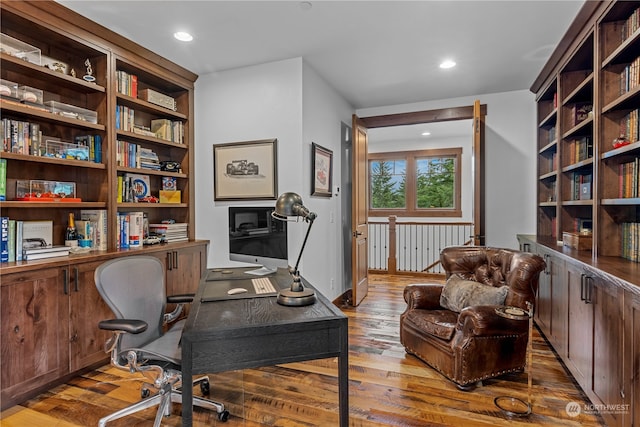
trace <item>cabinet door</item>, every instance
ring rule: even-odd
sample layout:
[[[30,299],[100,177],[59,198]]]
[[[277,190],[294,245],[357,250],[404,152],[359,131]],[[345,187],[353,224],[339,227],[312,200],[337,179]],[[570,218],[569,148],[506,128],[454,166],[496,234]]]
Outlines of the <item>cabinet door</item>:
[[[640,426],[640,295],[629,291],[625,291],[624,302],[624,348],[623,352],[624,356],[623,388],[621,394],[629,411],[623,415],[625,425]]]
[[[95,286],[94,275],[95,269],[103,262],[89,262],[70,265],[70,309],[69,322],[70,370],[75,371],[99,362],[108,362],[109,355],[105,353],[104,346],[111,333],[99,329],[97,323],[101,320],[114,318],[114,314],[100,296]]]
[[[550,260],[552,258],[550,254],[543,250],[539,253],[544,259],[547,265],[544,271],[540,273],[538,291],[536,299],[535,314],[535,319],[537,324],[548,339],[551,335],[551,331],[552,283],[552,271],[553,266]]]
[[[594,347],[593,362],[593,391],[600,400],[606,405],[619,405],[624,403],[621,396],[623,388],[622,374],[623,366],[623,312],[624,294],[623,289],[601,277],[595,276],[590,272],[588,276],[587,302],[593,306],[594,321],[593,342]],[[622,425],[622,415],[614,411],[608,411],[603,414],[609,426],[617,426]]]
[[[569,263],[566,264],[568,291],[568,337],[567,354],[565,362],[579,384],[586,390],[591,390],[592,384],[593,349],[593,305],[589,301],[587,277],[582,268]]]
[[[2,409],[22,400],[21,397],[38,388],[61,377],[68,372],[68,295],[68,269],[47,268],[21,273],[3,275],[0,290],[1,311],[0,342],[2,351],[1,376],[2,394],[1,392]]]
[[[551,274],[551,334],[550,339],[556,351],[561,357],[565,357],[567,348],[568,332],[567,324],[568,320],[567,308],[568,304],[568,290],[566,266],[564,261],[555,256],[549,256],[547,262],[550,266]]]
[[[196,246],[187,247],[167,253],[167,295],[174,295],[188,293],[196,293],[200,279],[206,266],[206,252],[204,244]]]

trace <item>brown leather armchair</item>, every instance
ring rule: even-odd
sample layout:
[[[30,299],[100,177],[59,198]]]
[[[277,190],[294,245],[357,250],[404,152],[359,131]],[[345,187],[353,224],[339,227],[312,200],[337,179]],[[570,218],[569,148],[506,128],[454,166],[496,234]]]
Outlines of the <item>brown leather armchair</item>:
[[[520,370],[525,367],[528,336],[528,321],[505,318],[496,313],[496,305],[477,305],[464,308],[459,313],[440,306],[440,298],[445,284],[411,284],[404,289],[404,296],[407,306],[400,319],[400,339],[407,352],[416,356],[447,377],[463,390],[474,388],[477,383],[485,379]],[[471,280],[487,286],[508,286],[504,305],[519,307],[527,311],[526,301],[534,303],[538,287],[539,274],[545,267],[545,263],[539,255],[514,250],[475,246],[458,246],[444,248],[439,256],[448,280],[454,273],[466,280]]]

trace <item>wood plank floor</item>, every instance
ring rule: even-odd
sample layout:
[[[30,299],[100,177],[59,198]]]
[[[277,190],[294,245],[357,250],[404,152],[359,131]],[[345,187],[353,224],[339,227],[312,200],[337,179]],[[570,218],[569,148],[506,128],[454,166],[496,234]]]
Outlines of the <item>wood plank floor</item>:
[[[358,308],[342,307],[349,319],[350,426],[547,426],[603,426],[599,417],[584,412],[572,417],[566,411],[566,405],[574,401],[582,407],[588,402],[538,332],[534,331],[533,354],[533,413],[527,418],[508,417],[494,406],[494,397],[505,395],[527,399],[527,375],[523,372],[484,382],[483,386],[471,392],[462,392],[439,374],[412,356],[406,354],[399,342],[399,316],[405,306],[402,295],[404,285],[418,280],[404,276],[370,275],[370,293]],[[211,376],[211,396],[225,404],[232,415],[227,423],[218,422],[216,415],[208,411],[194,409],[194,426],[337,426],[337,359],[328,359],[232,372]],[[114,369],[107,365],[70,381],[0,414],[0,424],[4,427],[41,426],[76,427],[96,426],[100,418],[139,399],[141,382],[125,372]],[[156,412],[150,409],[135,415],[107,424],[111,426],[151,426]],[[163,426],[181,426],[180,405],[174,405],[173,415],[164,419]]]

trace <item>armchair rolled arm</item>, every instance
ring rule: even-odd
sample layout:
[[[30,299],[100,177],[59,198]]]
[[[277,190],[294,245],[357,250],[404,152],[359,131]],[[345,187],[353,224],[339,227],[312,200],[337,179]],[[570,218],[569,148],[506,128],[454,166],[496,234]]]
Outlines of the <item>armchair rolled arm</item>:
[[[440,297],[444,284],[410,284],[405,287],[404,292],[404,299],[407,304],[407,310],[412,309],[440,309]]]
[[[483,336],[492,336],[527,333],[528,329],[528,321],[509,319],[498,315],[494,310],[499,306],[492,305],[490,306],[471,306],[463,309],[458,317],[458,321],[456,326],[456,330],[463,332],[464,335]]]
[[[114,331],[118,331],[130,333],[134,334],[138,334],[143,332],[147,329],[148,325],[145,321],[134,319],[109,319],[100,321],[98,325],[100,329]]]

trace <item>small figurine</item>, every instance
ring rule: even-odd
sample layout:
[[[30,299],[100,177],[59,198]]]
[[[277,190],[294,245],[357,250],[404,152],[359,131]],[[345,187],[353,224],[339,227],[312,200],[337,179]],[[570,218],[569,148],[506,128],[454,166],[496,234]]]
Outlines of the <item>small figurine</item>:
[[[92,67],[90,62],[87,58],[84,64],[86,67],[86,73],[83,77],[84,80],[88,82],[95,82],[96,78],[93,75]]]
[[[614,149],[617,148],[619,148],[623,146],[629,145],[630,143],[623,134],[619,137],[614,139],[613,144]]]
[[[76,77],[76,74],[75,69],[72,68],[70,71],[70,75],[73,77]]]

